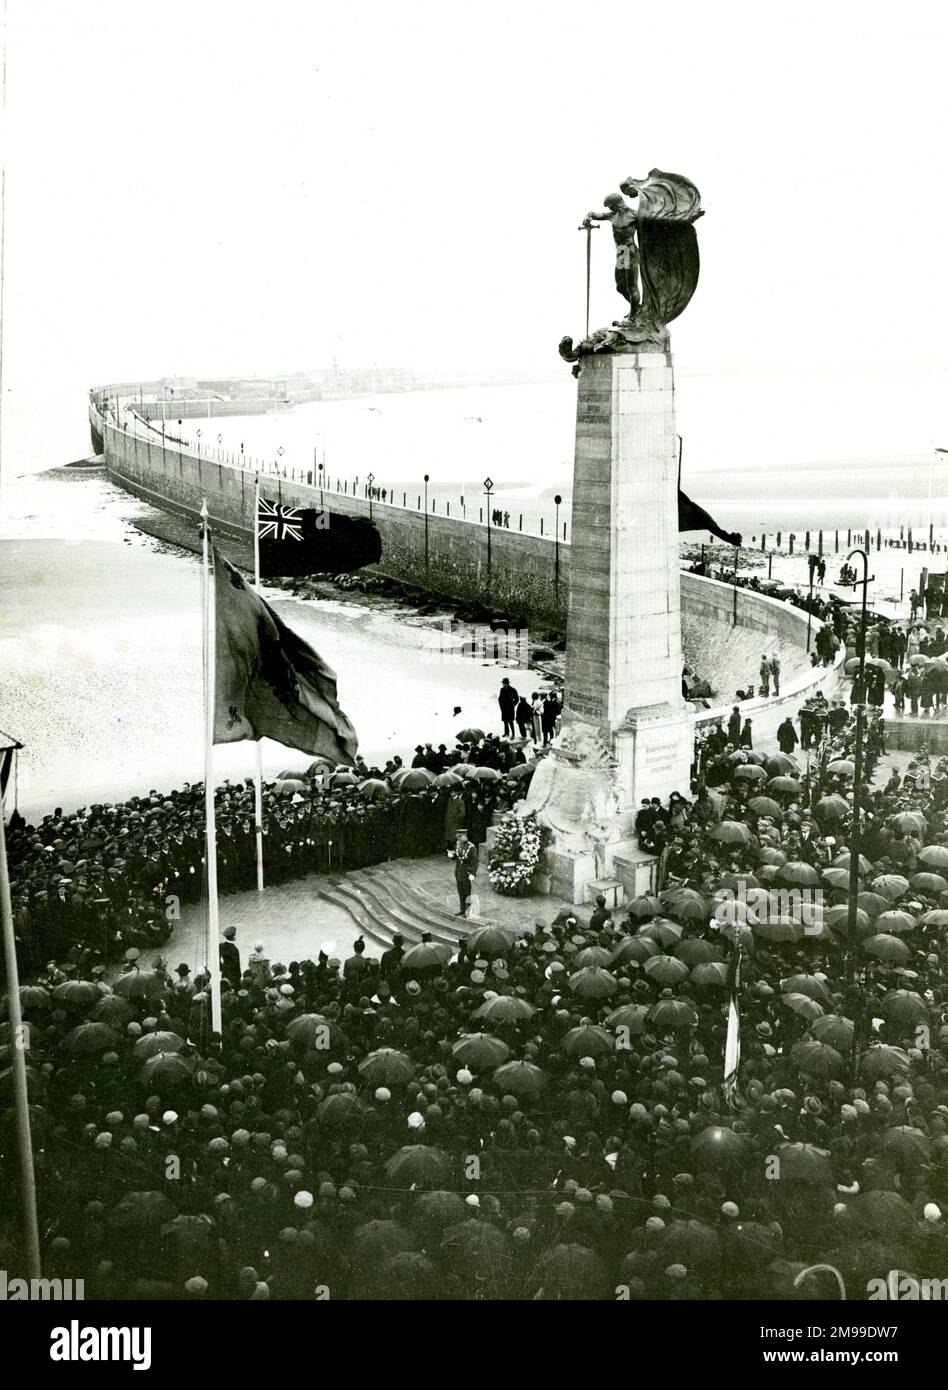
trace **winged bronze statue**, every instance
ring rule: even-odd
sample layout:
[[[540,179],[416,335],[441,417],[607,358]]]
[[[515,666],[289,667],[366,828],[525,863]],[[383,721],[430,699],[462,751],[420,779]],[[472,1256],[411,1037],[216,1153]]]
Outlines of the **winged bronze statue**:
[[[699,273],[699,253],[694,223],[703,215],[698,188],[682,176],[653,168],[645,179],[629,177],[620,184],[620,192],[609,194],[604,201],[605,212],[589,212],[582,225],[588,228],[594,221],[611,223],[616,251],[615,286],[629,306],[627,315],[607,329],[596,330],[574,348],[571,338],[562,339],[560,353],[571,362],[588,353],[636,351],[647,345],[665,349],[669,341],[667,325],[682,313],[694,295]]]

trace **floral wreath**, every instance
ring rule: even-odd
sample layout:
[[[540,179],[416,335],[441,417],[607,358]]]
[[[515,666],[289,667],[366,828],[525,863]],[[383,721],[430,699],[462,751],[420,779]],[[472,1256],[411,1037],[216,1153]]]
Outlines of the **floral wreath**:
[[[522,818],[510,814],[501,822],[496,839],[489,856],[489,878],[491,885],[497,892],[505,894],[523,894],[530,890],[531,881],[539,866],[543,832],[534,812]]]

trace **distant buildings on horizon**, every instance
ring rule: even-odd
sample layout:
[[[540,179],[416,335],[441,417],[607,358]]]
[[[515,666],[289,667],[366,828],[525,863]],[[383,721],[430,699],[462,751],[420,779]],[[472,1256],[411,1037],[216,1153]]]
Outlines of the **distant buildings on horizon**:
[[[198,399],[213,396],[228,400],[270,397],[276,403],[296,404],[307,401],[347,396],[474,386],[540,384],[562,380],[562,372],[557,368],[527,371],[514,369],[432,369],[385,366],[345,367],[335,364],[327,368],[268,375],[205,377],[187,376],[168,376],[152,382],[123,383],[119,390],[155,396],[164,396],[180,400]]]

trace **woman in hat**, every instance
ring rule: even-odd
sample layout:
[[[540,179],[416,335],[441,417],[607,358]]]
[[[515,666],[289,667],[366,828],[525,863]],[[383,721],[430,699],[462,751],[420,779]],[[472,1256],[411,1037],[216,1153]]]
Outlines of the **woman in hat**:
[[[255,985],[259,988],[265,988],[271,979],[270,961],[265,952],[264,943],[257,942],[248,958],[248,969]]]

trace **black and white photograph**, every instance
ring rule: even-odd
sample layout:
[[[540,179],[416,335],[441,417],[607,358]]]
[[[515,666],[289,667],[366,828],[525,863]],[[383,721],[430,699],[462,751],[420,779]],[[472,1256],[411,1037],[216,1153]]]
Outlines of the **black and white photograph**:
[[[590,3],[246,0],[3,0],[0,353],[0,1327],[13,1338],[37,1303],[51,1330],[30,1344],[31,1365],[118,1361],[162,1373],[195,1305],[319,1303],[324,1334],[351,1304],[629,1303],[688,1358],[704,1326],[723,1344],[733,1315],[745,1364],[912,1364],[901,1304],[948,1300],[948,373],[947,11],[930,2]],[[254,1341],[284,1316],[274,1306],[246,1315]]]

